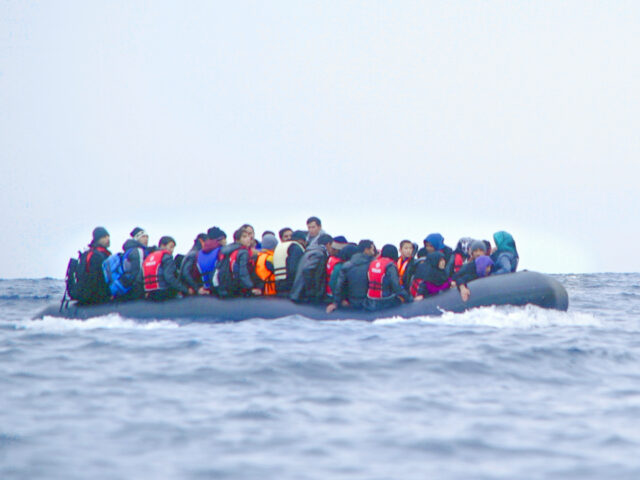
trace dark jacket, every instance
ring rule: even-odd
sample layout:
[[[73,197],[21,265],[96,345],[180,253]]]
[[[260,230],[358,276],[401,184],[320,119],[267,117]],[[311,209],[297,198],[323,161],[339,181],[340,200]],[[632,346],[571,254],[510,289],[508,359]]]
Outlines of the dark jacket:
[[[374,311],[398,305],[401,301],[400,298],[406,302],[412,301],[412,297],[407,292],[400,284],[398,270],[395,263],[389,263],[386,268],[384,277],[382,283],[382,298],[376,299],[368,297],[364,300],[364,308],[371,311]]]
[[[515,272],[517,269],[519,258],[513,253],[509,251],[499,250],[490,255],[494,263],[492,273],[493,275]]]
[[[369,265],[374,257],[361,253],[357,253],[349,261],[344,264],[339,273],[337,283],[334,292],[334,303],[340,305],[343,300],[347,300],[353,308],[362,308],[363,302],[367,296],[368,284],[368,271]]]
[[[304,253],[303,247],[298,242],[293,242],[287,250],[286,268],[287,278],[283,280],[276,281],[276,291],[280,294],[284,294],[288,295],[292,288],[295,278],[297,272],[298,264]]]
[[[161,290],[170,289],[185,294],[189,294],[187,286],[182,283],[179,279],[174,259],[172,255],[163,255],[158,276],[159,285]]]
[[[459,289],[461,285],[465,285],[475,279],[479,278],[476,271],[476,266],[475,259],[464,264],[463,265],[458,272],[453,275],[452,280],[456,283],[456,287]]]
[[[184,257],[180,268],[180,272],[179,276],[182,282],[195,291],[197,291],[203,284],[197,269],[197,260],[198,254],[202,248],[200,242],[196,242],[190,250]]]
[[[218,291],[219,296],[224,297],[232,297],[250,294],[250,290],[254,288],[250,260],[250,250],[235,242],[221,248],[220,253],[222,260],[218,262],[218,278],[219,282]],[[234,264],[232,266],[230,262],[231,255],[238,250]]]
[[[131,285],[132,289],[127,294],[120,298],[122,300],[130,300],[144,297],[144,282],[142,265],[144,260],[148,253],[148,249],[143,244],[131,238],[125,241],[122,247],[125,254],[130,250],[123,263],[126,280],[124,282],[127,286]]]
[[[102,264],[111,254],[107,249],[97,246],[93,246],[82,255],[86,254],[85,261],[80,263],[78,275],[78,303],[83,304],[95,304],[107,302],[111,299],[111,294],[105,280],[102,268]]]
[[[328,258],[328,254],[325,246],[315,244],[306,250],[300,259],[291,291],[290,295],[290,299],[296,302],[306,302],[317,303],[323,300],[326,290],[326,263]]]

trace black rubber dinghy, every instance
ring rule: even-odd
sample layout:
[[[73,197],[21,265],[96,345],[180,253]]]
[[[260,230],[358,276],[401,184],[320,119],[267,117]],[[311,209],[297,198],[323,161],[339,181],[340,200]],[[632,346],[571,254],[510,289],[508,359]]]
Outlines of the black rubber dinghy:
[[[381,318],[397,317],[408,318],[420,316],[437,316],[446,311],[461,312],[476,307],[496,305],[509,305],[520,306],[531,304],[546,308],[566,311],[568,307],[568,296],[566,290],[558,281],[547,275],[528,271],[495,276],[476,280],[468,284],[471,294],[469,302],[463,302],[458,291],[453,289],[422,301],[405,304],[389,309],[372,312],[359,310],[339,309],[329,315],[325,311],[325,306],[297,304],[283,298],[240,298],[223,300],[207,296],[197,296],[158,302],[143,300],[87,306],[79,306],[73,303],[60,310],[59,305],[52,305],[40,313],[37,317],[49,316],[76,319],[84,319],[116,313],[125,318],[146,320],[159,319],[180,319],[204,322],[220,322],[239,321],[256,318],[272,319],[295,315],[317,320],[357,319],[370,321]]]

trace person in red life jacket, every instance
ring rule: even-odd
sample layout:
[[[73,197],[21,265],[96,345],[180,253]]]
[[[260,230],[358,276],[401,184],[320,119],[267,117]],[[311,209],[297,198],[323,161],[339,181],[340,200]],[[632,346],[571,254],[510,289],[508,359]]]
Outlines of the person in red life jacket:
[[[368,284],[368,278],[367,276],[369,265],[376,255],[376,248],[374,243],[370,240],[361,240],[358,245],[358,252],[354,254],[350,260],[343,264],[339,272],[335,288],[333,291],[333,302],[326,307],[326,313],[331,313],[339,307],[344,308],[348,308],[361,309],[367,296]]]
[[[189,289],[179,280],[173,255],[176,244],[175,240],[169,236],[162,236],[158,245],[158,249],[148,255],[143,262],[143,269],[146,295],[148,299],[156,301],[161,301],[174,298],[179,294],[185,296],[189,294]]]
[[[93,231],[91,243],[88,245],[89,249],[82,253],[78,268],[78,291],[77,300],[79,304],[97,304],[106,302],[111,299],[111,294],[105,280],[102,268],[102,264],[111,254],[108,248],[110,245],[110,236],[107,230],[103,227],[96,227]]]
[[[199,270],[198,271],[197,258],[199,253],[202,249],[208,237],[206,233],[200,233],[196,238],[192,247],[188,253],[184,257],[180,267],[179,277],[182,282],[188,286],[190,295],[197,293],[201,295],[208,294],[209,292],[204,286]]]
[[[285,227],[280,230],[278,234],[279,237],[281,242],[286,242],[291,240],[292,239],[293,231],[290,227]]]
[[[337,254],[339,261],[334,264],[329,275],[328,272],[328,292],[327,297],[330,302],[333,302],[334,298],[333,291],[335,290],[341,269],[358,251],[357,245],[352,243],[348,243]],[[329,261],[327,263],[329,266]]]
[[[413,271],[415,267],[415,263],[414,258],[416,251],[414,244],[409,240],[402,240],[400,243],[400,257],[397,262],[397,267],[401,286],[409,285],[411,276],[413,275]]]
[[[214,226],[208,229],[207,234],[207,238],[204,242],[202,249],[198,253],[196,262],[198,270],[204,286],[211,294],[217,294],[217,288],[213,284],[213,279],[221,248],[226,245],[226,233],[219,228]]]
[[[298,230],[292,233],[291,240],[279,244],[274,251],[273,263],[276,282],[276,290],[278,296],[288,296],[294,281],[300,259],[304,253],[306,245],[306,231]]]
[[[327,234],[321,234],[314,244],[307,248],[300,260],[289,298],[294,302],[315,303],[323,302],[326,291],[326,265],[328,257],[327,247],[333,240],[331,236]]]
[[[444,237],[439,233],[430,233],[424,240],[424,246],[426,250],[427,254],[437,251],[442,252],[445,256],[446,265],[446,269],[449,274],[453,269],[453,261],[454,263],[453,251],[450,247],[444,244]]]
[[[462,299],[465,303],[470,297],[470,291],[467,285],[470,282],[476,279],[485,277],[489,275],[494,264],[493,260],[489,257],[485,255],[481,255],[463,265],[459,272],[455,274],[452,279],[459,291]],[[483,243],[481,240],[477,242]]]
[[[470,257],[470,246],[473,241],[472,237],[464,237],[459,240],[453,253],[454,257],[453,268],[451,273],[457,273],[460,269],[464,263],[468,261]]]
[[[373,311],[392,307],[398,305],[402,302],[409,302],[413,299],[400,284],[397,263],[399,257],[397,248],[394,245],[388,244],[382,247],[380,256],[369,263],[368,274],[368,284],[367,297],[364,301],[364,307],[366,310]]]
[[[424,263],[424,272],[420,273],[418,285],[414,285],[412,293],[415,293],[415,300],[420,300],[425,297],[435,295],[450,288],[452,283],[451,279],[446,271],[446,262],[443,252],[433,252],[428,254]]]
[[[234,242],[221,248],[217,267],[218,279],[218,295],[222,298],[257,295],[261,295],[261,289],[256,287],[254,282],[255,272],[255,266],[251,246],[253,242],[253,238],[248,230],[243,226],[234,233]]]
[[[274,270],[273,261],[273,254],[278,242],[274,234],[267,234],[262,236],[262,249],[257,258],[255,270],[256,276],[260,279],[263,295],[268,296],[275,295],[276,291]]]
[[[336,236],[331,243],[327,245],[327,249],[329,256],[326,263],[326,272],[325,276],[326,284],[326,290],[325,294],[328,299],[332,299],[333,296],[330,283],[333,272],[337,264],[344,262],[344,261],[340,256],[340,252],[348,243],[344,236]]]

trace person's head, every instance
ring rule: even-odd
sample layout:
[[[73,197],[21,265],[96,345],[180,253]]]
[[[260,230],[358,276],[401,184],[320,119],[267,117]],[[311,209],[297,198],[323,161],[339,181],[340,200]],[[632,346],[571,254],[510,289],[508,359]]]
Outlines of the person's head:
[[[199,233],[195,239],[194,240],[194,246],[198,245],[201,247],[203,246],[205,242],[208,238],[208,235],[204,233]]]
[[[354,254],[358,252],[358,248],[357,245],[353,244],[347,244],[343,249],[339,251],[338,256],[338,257],[344,261],[349,261],[352,257]]]
[[[239,235],[238,242],[244,247],[251,247],[253,242],[253,238],[251,235],[250,231],[246,229],[240,229],[240,233]]]
[[[517,251],[515,242],[511,234],[505,231],[499,231],[493,234],[494,242],[497,250],[509,251],[517,255]]]
[[[95,247],[100,246],[107,249],[110,245],[110,236],[107,230],[103,227],[96,227],[92,233],[92,241],[90,246]]]
[[[271,235],[275,236],[275,233],[272,231],[267,230],[263,232],[261,236],[261,239],[264,239],[265,235]]]
[[[253,227],[249,224],[245,224],[243,225],[239,228],[247,231],[247,232],[250,236],[252,243],[255,238],[255,231]]]
[[[148,246],[149,238],[148,234],[147,233],[143,228],[139,227],[135,227],[131,232],[130,235],[134,240],[138,242],[144,246]]]
[[[358,244],[358,248],[360,252],[370,256],[375,256],[376,252],[375,246],[373,241],[366,239],[362,239]]]
[[[432,252],[427,255],[427,261],[429,265],[433,268],[441,270],[444,270],[446,266],[446,262],[444,254],[441,252]]]
[[[400,255],[405,259],[410,258],[413,256],[414,248],[413,243],[409,240],[402,240],[400,243]]]
[[[387,244],[382,247],[381,253],[380,257],[388,258],[394,261],[395,263],[398,259],[398,250],[396,246],[391,244]]]
[[[466,259],[470,256],[469,248],[471,243],[473,242],[473,239],[469,237],[462,237],[458,242],[456,246],[455,252],[462,255],[463,258]]]
[[[312,237],[316,237],[319,233],[322,227],[321,222],[319,218],[314,216],[309,218],[308,218],[306,223],[308,231],[309,237],[314,238]]]
[[[216,226],[215,226],[208,229],[207,234],[208,238],[212,240],[217,240],[222,244],[223,239],[224,240],[226,244],[226,233]]]
[[[417,258],[424,258],[426,257],[428,253],[425,247],[421,247],[417,252]]]
[[[161,249],[167,250],[172,255],[176,245],[176,244],[175,240],[170,236],[164,236],[159,239],[158,247]]]
[[[265,251],[273,251],[277,245],[278,244],[278,240],[276,238],[274,234],[268,234],[262,236],[262,250]]]
[[[493,260],[488,256],[482,255],[475,259],[476,273],[481,278],[490,275],[491,269],[494,264]]]
[[[293,233],[293,231],[290,227],[281,228],[278,234],[279,237],[282,242],[290,241]]]
[[[323,234],[318,237],[317,243],[318,245],[328,247],[326,246],[330,245],[333,240],[333,238],[329,235],[327,234]]]
[[[306,246],[306,232],[305,232],[301,230],[297,230],[292,233],[292,235],[291,240],[296,242],[304,246]]]
[[[435,251],[441,251],[444,247],[444,238],[441,234],[437,233],[430,233],[424,240],[424,245],[428,253],[431,253]]]
[[[475,240],[471,242],[469,249],[470,253],[471,259],[474,260],[483,255],[486,255],[486,247],[485,243],[481,240]]]

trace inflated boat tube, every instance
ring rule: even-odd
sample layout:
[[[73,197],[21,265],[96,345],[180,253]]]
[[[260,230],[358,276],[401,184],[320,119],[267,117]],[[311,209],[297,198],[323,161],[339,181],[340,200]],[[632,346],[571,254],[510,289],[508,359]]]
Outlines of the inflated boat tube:
[[[347,309],[339,309],[330,314],[326,314],[324,305],[297,304],[283,298],[239,298],[223,300],[207,296],[196,296],[160,302],[140,300],[130,302],[83,306],[72,303],[61,311],[59,305],[52,305],[40,313],[37,317],[50,316],[77,319],[84,319],[116,313],[126,318],[147,320],[158,319],[180,319],[204,322],[238,321],[257,318],[272,319],[295,315],[316,320],[355,319],[372,321],[379,318],[429,316],[441,315],[445,311],[460,312],[476,307],[496,305],[507,305],[522,306],[528,304],[536,305],[540,307],[567,311],[568,305],[568,296],[564,287],[556,280],[546,275],[528,271],[494,276],[472,281],[468,285],[471,295],[468,302],[463,302],[456,288],[426,299],[375,312]]]

